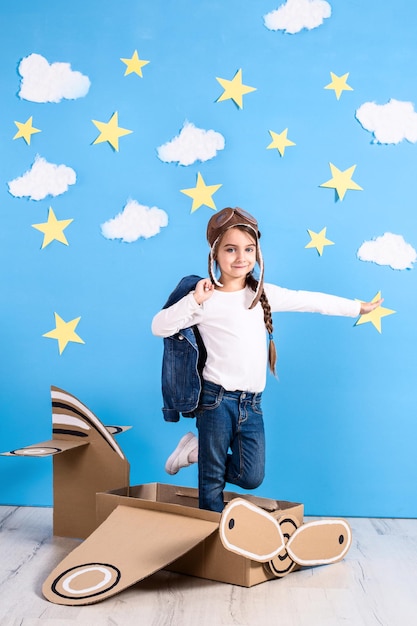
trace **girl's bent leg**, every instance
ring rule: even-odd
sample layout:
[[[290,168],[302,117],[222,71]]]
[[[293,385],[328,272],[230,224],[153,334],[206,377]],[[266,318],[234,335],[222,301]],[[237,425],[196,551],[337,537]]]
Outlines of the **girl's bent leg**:
[[[234,438],[231,447],[232,454],[229,457],[226,476],[226,481],[236,485],[244,489],[254,489],[260,485],[264,479],[265,467],[265,443],[264,426],[262,412],[260,405],[255,396],[245,402],[245,399],[241,400],[239,406],[239,418]]]

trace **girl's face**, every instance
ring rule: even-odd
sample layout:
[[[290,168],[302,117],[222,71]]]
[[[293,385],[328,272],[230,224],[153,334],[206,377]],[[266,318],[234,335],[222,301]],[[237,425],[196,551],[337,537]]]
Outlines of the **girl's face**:
[[[252,271],[256,263],[256,253],[257,251],[255,238],[247,232],[235,227],[226,231],[222,237],[217,247],[216,260],[221,272],[220,281],[225,285],[231,282],[241,281],[243,289],[246,279],[246,275]]]

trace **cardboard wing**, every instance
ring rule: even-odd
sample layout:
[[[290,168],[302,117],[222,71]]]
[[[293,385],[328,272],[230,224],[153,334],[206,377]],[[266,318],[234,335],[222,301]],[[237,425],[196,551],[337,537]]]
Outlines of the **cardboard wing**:
[[[52,411],[52,439],[38,444],[21,448],[5,454],[11,456],[53,456],[53,531],[55,535],[82,538],[86,537],[97,527],[95,505],[96,493],[129,486],[130,465],[113,435],[128,429],[130,427],[104,426],[89,408],[68,392],[56,387],[51,387]]]
[[[42,589],[45,598],[54,603],[68,605],[82,605],[94,603],[105,599],[125,589],[166,566],[190,550],[218,529],[219,521],[207,519],[206,512],[194,511],[192,515],[184,514],[184,507],[161,505],[158,511],[158,504],[142,502],[139,508],[119,505],[101,525],[81,545],[76,548],[54,569],[45,582]]]

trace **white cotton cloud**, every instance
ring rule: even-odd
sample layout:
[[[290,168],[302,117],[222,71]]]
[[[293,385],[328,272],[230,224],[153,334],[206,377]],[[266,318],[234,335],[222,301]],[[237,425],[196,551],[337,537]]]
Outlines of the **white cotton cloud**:
[[[26,172],[21,176],[9,182],[8,185],[10,194],[16,197],[28,197],[32,200],[41,200],[50,195],[55,197],[62,194],[68,190],[69,185],[75,184],[76,180],[76,174],[73,169],[65,165],[58,165],[47,162],[44,158],[37,155],[31,169]]]
[[[264,16],[264,25],[270,30],[282,30],[286,33],[293,34],[297,33],[303,29],[311,30],[321,25],[325,19],[331,17],[331,5],[324,0],[286,0],[288,1]]]
[[[167,226],[168,222],[168,216],[166,212],[156,207],[148,207],[140,204],[134,200],[129,200],[121,213],[101,225],[101,232],[104,237],[108,239],[120,239],[126,243],[131,243],[142,237],[147,239],[159,233],[161,228]]]
[[[385,233],[384,235],[374,238],[373,240],[364,242],[360,247],[357,254],[359,260],[373,262],[379,265],[387,265],[396,270],[412,269],[413,264],[417,259],[417,254],[413,247],[405,241],[401,235],[390,233]]]
[[[76,99],[85,96],[88,92],[91,84],[89,78],[77,71],[73,71],[69,63],[58,62],[50,64],[43,56],[33,53],[27,57],[23,58],[19,65],[18,70],[22,78],[19,92],[18,94],[21,99],[39,103],[52,102],[58,103],[63,99]]]
[[[225,145],[224,137],[219,133],[213,130],[206,130],[198,128],[189,122],[185,122],[179,134],[170,141],[164,144],[157,149],[158,156],[161,161],[168,162],[175,162],[185,166],[190,165],[198,161],[204,162],[216,156],[218,150],[223,150]]]
[[[366,102],[357,109],[356,113],[356,117],[364,129],[374,134],[373,143],[388,144],[396,144],[405,139],[413,143],[417,142],[417,113],[415,112],[413,103],[391,99],[387,104],[379,105],[373,102]]]

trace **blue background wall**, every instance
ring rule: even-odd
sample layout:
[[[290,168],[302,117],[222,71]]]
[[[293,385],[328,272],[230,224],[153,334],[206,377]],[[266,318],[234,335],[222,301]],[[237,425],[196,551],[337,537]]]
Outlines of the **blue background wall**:
[[[416,273],[360,261],[355,254],[362,243],[386,232],[397,233],[416,248],[417,147],[411,142],[377,146],[355,118],[357,107],[370,100],[384,105],[390,98],[417,103],[416,7],[411,1],[332,2],[332,15],[319,27],[292,35],[267,30],[262,17],[279,6],[272,0],[249,2],[131,0],[126,2],[19,0],[1,3],[0,239],[2,451],[50,438],[50,384],[62,387],[85,402],[104,422],[135,426],[119,440],[131,463],[131,483],[159,481],[195,486],[195,466],[172,478],[164,473],[164,463],[179,437],[195,425],[191,421],[165,425],[161,416],[160,369],[163,341],[150,335],[150,321],[180,277],[188,273],[206,273],[205,227],[214,210],[204,205],[191,214],[191,200],[179,190],[195,187],[197,171],[207,183],[223,185],[213,196],[217,208],[240,205],[255,214],[260,222],[267,280],[290,288],[319,290],[369,301],[381,289],[387,307],[397,312],[382,319],[381,335],[370,323],[354,327],[355,319],[293,314],[274,316],[279,354],[279,382],[269,376],[264,405],[268,447],[266,479],[257,494],[304,502],[308,514],[375,516],[415,516],[417,512],[416,407]],[[92,81],[86,97],[54,103],[34,103],[20,98],[18,64],[34,52],[53,62],[66,62]],[[47,460],[0,457],[0,503],[47,505],[51,503],[51,463]],[[185,120],[223,134],[226,146],[215,158],[185,167],[160,161],[156,149],[178,134]],[[7,184],[30,169],[38,153],[49,162],[74,168],[78,180],[66,193],[38,201],[11,196]],[[100,225],[121,212],[129,198],[149,207],[156,206],[168,213],[169,223],[158,235],[128,244],[102,237]],[[348,191],[342,202],[320,184],[330,179],[329,161],[342,170],[357,164],[353,178],[364,191]],[[59,219],[74,219],[65,232],[69,246],[55,241],[41,250],[42,236],[32,225],[45,222],[50,205]],[[82,317],[76,329],[84,344],[70,342],[60,356],[57,341],[42,336],[54,328],[54,311],[67,321]],[[91,120],[108,121],[117,110],[120,126],[135,131],[120,140],[118,152],[107,143],[92,145],[99,133]],[[241,110],[231,100],[216,102],[223,90],[215,77],[231,79],[241,67],[244,83],[257,89],[244,97]],[[277,150],[267,150],[270,129],[278,133],[286,129],[294,145],[281,158]],[[305,247],[309,240],[307,229],[319,232],[324,226],[335,245],[324,248],[323,255]],[[120,58],[130,58],[135,50],[150,63],[143,67],[143,77],[128,75]],[[348,72],[352,91],[344,91],[339,99],[326,86],[332,71],[339,76]],[[16,121],[24,122],[31,116],[40,133],[32,135],[30,146],[21,138],[14,140]]]

